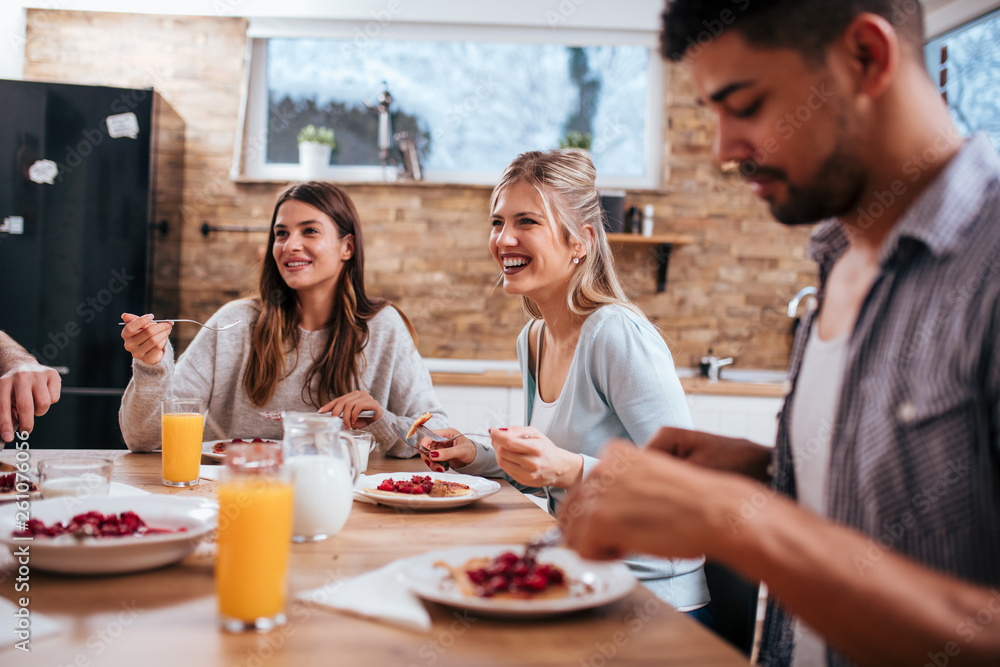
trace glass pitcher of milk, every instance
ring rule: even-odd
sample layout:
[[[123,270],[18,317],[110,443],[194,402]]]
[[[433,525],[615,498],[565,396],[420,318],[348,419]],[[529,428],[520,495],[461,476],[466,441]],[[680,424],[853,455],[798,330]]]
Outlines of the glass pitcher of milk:
[[[354,437],[343,430],[342,418],[315,413],[283,412],[284,446],[287,467],[290,472],[294,489],[293,542],[308,542],[324,540],[338,533],[347,521],[353,502],[353,488],[359,474],[359,465]]]

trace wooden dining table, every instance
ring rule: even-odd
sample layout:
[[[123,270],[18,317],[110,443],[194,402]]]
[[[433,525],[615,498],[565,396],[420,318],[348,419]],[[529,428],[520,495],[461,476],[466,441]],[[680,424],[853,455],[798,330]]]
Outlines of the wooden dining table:
[[[500,492],[463,507],[444,511],[407,511],[356,502],[342,532],[324,541],[290,546],[288,624],[270,632],[232,634],[219,629],[213,578],[213,545],[206,544],[179,563],[149,571],[109,576],[73,576],[31,571],[29,592],[14,592],[15,567],[9,561],[0,572],[0,595],[12,600],[30,595],[30,612],[51,618],[62,627],[59,633],[32,640],[27,654],[10,647],[0,649],[0,664],[53,667],[128,666],[148,665],[254,667],[294,665],[435,666],[448,665],[561,665],[601,667],[605,665],[747,665],[747,659],[700,624],[672,609],[639,584],[623,599],[600,607],[546,618],[495,618],[428,602],[432,625],[428,632],[414,631],[297,602],[293,594],[358,575],[405,557],[447,547],[482,544],[519,544],[554,525],[554,519],[505,481]],[[31,466],[44,459],[90,454],[114,458],[113,480],[155,493],[186,497],[215,497],[218,483],[206,480],[190,489],[173,489],[161,485],[161,455],[118,451],[32,450]],[[419,460],[385,459],[373,453],[367,472],[426,471]],[[13,462],[14,451],[0,452],[0,461]]]

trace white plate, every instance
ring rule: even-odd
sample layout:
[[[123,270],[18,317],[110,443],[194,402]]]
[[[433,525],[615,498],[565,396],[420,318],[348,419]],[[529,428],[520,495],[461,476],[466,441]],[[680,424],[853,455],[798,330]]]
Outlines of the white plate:
[[[30,545],[31,568],[69,574],[113,574],[139,571],[163,566],[180,560],[193,551],[201,539],[213,531],[217,523],[218,503],[204,498],[184,498],[152,494],[138,497],[57,498],[31,502],[29,518],[38,519],[49,525],[55,522],[67,523],[73,516],[92,510],[106,514],[133,511],[150,527],[168,529],[187,528],[184,532],[133,537],[87,538],[81,540],[67,535],[51,538],[36,537],[31,541],[15,541],[12,536],[17,519],[14,504],[0,508],[0,541],[12,551],[23,545]]]
[[[570,585],[570,592],[567,597],[556,599],[502,599],[468,596],[460,593],[447,568],[433,565],[440,560],[458,568],[472,558],[487,557],[492,558],[506,551],[523,553],[524,544],[466,546],[432,551],[403,560],[399,564],[397,576],[399,582],[420,597],[435,602],[488,615],[516,617],[557,615],[590,608],[613,602],[627,595],[636,584],[636,578],[625,564],[619,561],[600,562],[582,559],[576,552],[562,548],[543,549],[538,556],[538,562],[555,564],[563,570]]]
[[[221,443],[229,444],[233,442],[233,438],[228,440],[216,440],[203,442],[202,453],[206,458],[208,458],[219,461],[224,461],[226,457],[225,453],[217,453],[213,451],[216,444]],[[257,438],[267,443],[277,443],[281,441],[267,438]],[[252,442],[253,438],[241,438],[241,440],[246,443]]]
[[[463,506],[496,493],[500,490],[500,484],[495,481],[480,477],[455,473],[429,473],[400,472],[360,476],[355,486],[355,497],[376,502],[381,505],[418,510],[429,509],[443,509]],[[467,484],[473,492],[464,496],[441,497],[431,497],[424,495],[398,494],[388,495],[380,493],[371,493],[384,481],[392,477],[395,481],[406,480],[417,474],[422,475],[428,474],[434,479]]]
[[[22,495],[24,494],[19,494],[16,489],[16,488],[6,492],[0,491],[0,503],[10,502],[16,500],[18,495]],[[36,485],[36,489],[28,493],[28,500],[35,500],[40,496],[40,492],[37,488],[37,476],[33,474],[28,474],[28,481]],[[5,472],[4,469],[0,469],[0,477],[10,474],[18,474],[14,472]]]

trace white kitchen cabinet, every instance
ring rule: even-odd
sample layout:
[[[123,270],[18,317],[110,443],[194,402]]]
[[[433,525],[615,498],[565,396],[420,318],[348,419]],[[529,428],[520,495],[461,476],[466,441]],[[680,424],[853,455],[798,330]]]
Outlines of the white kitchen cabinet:
[[[523,388],[480,386],[450,385],[435,385],[435,390],[448,416],[449,424],[465,433],[486,433],[489,427],[520,425],[524,424]]]
[[[783,398],[702,394],[686,394],[695,429],[726,436],[745,438],[763,445],[774,446],[777,428],[777,416],[783,404]]]

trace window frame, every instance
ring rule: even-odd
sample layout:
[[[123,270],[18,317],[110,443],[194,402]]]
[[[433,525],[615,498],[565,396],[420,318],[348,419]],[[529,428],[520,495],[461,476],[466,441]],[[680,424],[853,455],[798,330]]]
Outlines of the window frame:
[[[656,189],[660,186],[663,156],[663,128],[665,111],[663,90],[664,66],[658,51],[658,32],[648,31],[574,29],[559,30],[531,27],[388,23],[378,24],[350,21],[331,20],[309,21],[297,19],[252,19],[247,32],[247,48],[237,141],[231,175],[235,181],[293,181],[301,178],[299,164],[266,164],[267,85],[266,76],[268,38],[351,39],[362,48],[377,44],[378,40],[493,41],[581,46],[624,45],[642,46],[649,49],[648,76],[645,110],[644,175],[640,177],[607,177],[598,173],[597,184],[602,188]],[[334,166],[327,166],[323,179],[340,182],[374,183],[395,181],[395,169],[378,166]],[[429,183],[473,185],[494,185],[501,175],[501,171],[425,170],[423,181]]]

